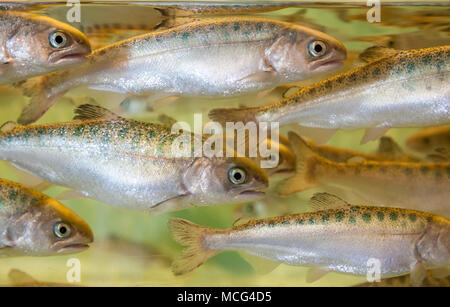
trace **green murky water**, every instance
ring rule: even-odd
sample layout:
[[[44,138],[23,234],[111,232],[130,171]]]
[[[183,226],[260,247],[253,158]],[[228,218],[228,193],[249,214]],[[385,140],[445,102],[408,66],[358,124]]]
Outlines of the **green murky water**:
[[[332,273],[311,285],[304,282],[306,268],[282,265],[270,274],[262,275],[256,274],[248,263],[236,252],[221,253],[187,276],[174,277],[170,269],[170,262],[182,248],[172,240],[166,226],[169,217],[182,217],[199,224],[222,228],[229,227],[241,214],[238,206],[229,205],[197,208],[153,217],[145,213],[137,213],[119,209],[87,198],[62,202],[88,221],[95,234],[95,242],[88,251],[76,255],[42,258],[9,258],[0,260],[0,284],[8,284],[7,274],[12,267],[28,273],[40,281],[66,283],[67,259],[78,258],[81,264],[82,285],[102,285],[237,286],[276,286],[323,285],[342,286],[356,284],[365,278]],[[365,19],[368,8],[363,1],[361,7],[354,4],[340,5],[304,5],[292,2],[292,7],[268,12],[251,14],[305,25],[327,33],[343,42],[349,51],[347,64],[342,70],[352,68],[359,52],[372,45],[382,45],[400,49],[410,49],[450,44],[450,7],[430,2],[422,2],[427,5],[381,6],[381,23],[370,23]],[[101,46],[143,32],[135,29],[106,33],[96,29],[96,24],[121,21],[133,25],[144,25],[151,28],[161,24],[165,18],[160,10],[169,9],[164,3],[148,4],[141,2],[139,6],[123,4],[95,5],[82,5],[82,24],[72,24],[85,31],[94,46]],[[255,95],[243,98],[223,99],[194,99],[182,98],[152,113],[140,114],[139,119],[152,120],[159,114],[167,114],[177,119],[193,123],[193,112],[202,113],[205,121],[208,110],[223,106],[252,105],[272,102],[278,97],[269,97],[267,101]],[[93,97],[103,106],[114,108],[123,98],[113,94],[78,89],[70,92],[65,96],[73,99],[62,98],[39,122],[69,121],[72,117],[74,105],[84,101],[85,97]],[[13,88],[0,87],[0,122],[15,120],[28,100]],[[269,208],[259,215],[269,215],[303,211],[304,203],[314,191],[307,191],[277,203],[271,203]],[[329,141],[330,145],[370,152],[376,148],[378,142],[371,142],[363,146],[358,145],[364,131],[339,132]],[[39,13],[48,15],[64,21],[68,8],[64,5],[53,5],[34,9]],[[0,162],[1,177],[18,181],[22,179],[7,162]],[[402,145],[405,139],[414,129],[392,129],[387,133]],[[65,189],[60,187],[53,187],[45,192],[53,197]],[[203,18],[202,14],[194,18]]]

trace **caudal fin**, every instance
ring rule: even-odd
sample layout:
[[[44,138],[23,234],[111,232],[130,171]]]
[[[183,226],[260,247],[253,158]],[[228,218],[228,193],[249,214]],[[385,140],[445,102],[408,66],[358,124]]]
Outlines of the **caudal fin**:
[[[293,193],[302,191],[315,186],[315,184],[312,174],[307,170],[313,169],[311,163],[317,163],[321,157],[316,154],[306,142],[306,141],[299,136],[295,133],[291,131],[288,135],[291,145],[291,147],[296,156],[296,174],[292,177],[287,179],[281,182],[277,192],[281,195],[288,195]],[[312,159],[317,158],[319,159]]]
[[[256,117],[256,113],[259,108],[218,108],[210,111],[208,115],[211,120],[218,122],[223,125],[227,122],[233,122],[231,123],[241,122],[245,123],[252,122],[257,122]]]
[[[175,275],[181,275],[189,272],[198,267],[211,257],[221,251],[217,250],[209,250],[205,243],[204,237],[210,228],[204,226],[200,226],[183,219],[173,218],[169,220],[168,226],[175,241],[186,247],[178,258],[172,263],[172,270]]]
[[[26,125],[30,124],[40,119],[50,107],[54,104],[56,100],[62,93],[60,94],[51,93],[52,87],[46,85],[47,76],[39,76],[22,82],[17,85],[22,91],[25,96],[31,97],[29,104],[25,107],[17,121],[19,124]]]

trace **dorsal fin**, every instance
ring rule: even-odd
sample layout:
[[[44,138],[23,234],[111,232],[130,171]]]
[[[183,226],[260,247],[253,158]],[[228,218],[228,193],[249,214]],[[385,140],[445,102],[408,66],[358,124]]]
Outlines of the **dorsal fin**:
[[[5,123],[0,127],[0,132],[8,132],[19,126],[18,124],[12,121],[9,121]]]
[[[389,57],[394,55],[398,53],[398,51],[394,49],[380,46],[373,46],[364,50],[359,56],[359,58],[363,61],[367,63],[373,62],[382,58]]]
[[[400,147],[392,138],[387,136],[382,136],[379,141],[379,145],[376,153],[380,155],[395,157],[403,156],[404,154],[403,150]]]
[[[20,270],[16,269],[11,269],[8,274],[8,277],[10,281],[13,286],[24,285],[29,285],[38,284],[39,282],[35,279],[26,273]]]
[[[351,205],[337,196],[327,193],[317,193],[312,196],[312,197],[309,202],[309,205],[312,211],[318,211],[336,208],[342,208],[350,206]]]
[[[75,114],[74,120],[105,120],[110,121],[119,120],[123,118],[105,108],[102,107],[89,104],[83,104],[78,107],[75,111],[76,116]]]

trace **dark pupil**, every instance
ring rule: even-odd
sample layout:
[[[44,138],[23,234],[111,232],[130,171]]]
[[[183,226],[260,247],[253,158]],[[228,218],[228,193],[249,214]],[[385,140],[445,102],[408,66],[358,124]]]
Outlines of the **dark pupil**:
[[[314,50],[318,53],[320,53],[322,50],[323,49],[321,45],[317,44],[314,46]]]
[[[63,37],[59,35],[55,37],[55,41],[57,44],[61,44],[63,41]]]
[[[62,226],[61,226],[59,230],[61,234],[65,234],[67,231],[66,227]]]
[[[240,181],[242,177],[241,173],[235,173],[234,176],[235,180]]]

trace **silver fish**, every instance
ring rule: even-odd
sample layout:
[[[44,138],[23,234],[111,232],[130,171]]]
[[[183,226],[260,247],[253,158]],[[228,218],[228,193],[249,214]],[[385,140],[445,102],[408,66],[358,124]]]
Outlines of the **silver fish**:
[[[221,108],[210,111],[210,119],[221,122],[279,122],[280,125],[297,124],[304,127],[333,130],[340,129],[347,130],[367,128],[362,143],[378,138],[392,127],[423,127],[450,124],[450,88],[449,84],[450,68],[450,45],[416,50],[400,51],[384,48],[369,48],[360,56],[371,63],[301,89],[295,94],[273,105],[243,109]]]
[[[141,122],[122,118],[103,108],[90,105],[83,105],[76,110],[77,116],[75,122],[16,127],[4,126],[4,132],[0,134],[0,159],[7,160],[19,168],[52,183],[65,186],[81,192],[86,196],[120,207],[138,210],[150,210],[154,213],[182,209],[192,206],[211,205],[249,201],[262,198],[268,183],[267,175],[252,160],[245,158],[212,157],[183,155],[176,142],[180,134],[172,134],[171,129],[163,125]]]
[[[87,61],[86,56],[90,54],[91,50],[89,42],[86,36],[78,30],[66,24],[45,16],[25,12],[7,11],[0,11],[0,85],[5,85],[36,76],[45,74],[59,70],[63,70],[78,65]]]
[[[169,29],[153,32],[116,43],[94,51],[88,63],[76,68],[59,73],[54,73],[30,81],[22,86],[25,94],[31,97],[30,105],[23,111],[18,121],[22,124],[28,124],[39,119],[58,97],[74,87],[85,86],[94,89],[136,95],[147,95],[151,93],[160,97],[175,95],[208,96],[227,96],[240,95],[272,88],[280,84],[289,83],[308,78],[316,74],[337,69],[346,57],[346,49],[341,43],[326,34],[300,26],[268,19],[243,17],[231,17],[229,18],[203,19]]]
[[[320,210],[312,212],[251,221],[245,224],[226,229],[217,229],[196,225],[183,219],[170,219],[169,225],[175,240],[187,247],[173,264],[172,268],[175,274],[184,274],[196,268],[209,258],[224,250],[240,250],[249,254],[289,265],[306,266],[356,275],[366,275],[368,270],[368,260],[373,259],[379,261],[381,278],[391,277],[411,273],[412,284],[420,284],[426,274],[426,269],[435,268],[444,268],[450,264],[450,221],[444,218],[417,211],[383,207],[370,207],[350,205],[338,197],[324,193],[318,193],[311,200],[312,206]]]
[[[44,256],[79,252],[86,249],[93,240],[93,234],[88,224],[72,211],[57,201],[37,191],[7,180],[0,179],[0,257],[17,256]]]

